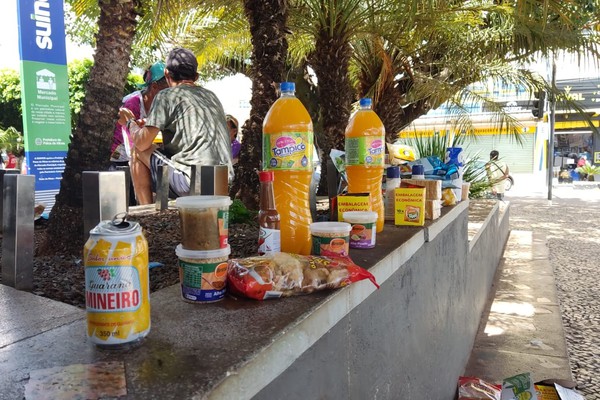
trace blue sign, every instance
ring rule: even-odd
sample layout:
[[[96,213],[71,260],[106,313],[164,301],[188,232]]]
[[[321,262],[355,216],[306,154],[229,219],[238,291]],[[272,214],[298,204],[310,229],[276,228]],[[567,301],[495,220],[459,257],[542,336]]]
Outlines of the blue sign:
[[[23,116],[25,157],[21,171],[35,176],[35,202],[46,204],[46,210],[51,210],[60,187],[60,183],[65,165],[64,161],[68,148],[71,131],[64,23],[64,15],[63,0],[18,0],[19,29],[21,64],[21,92]]]
[[[64,26],[64,11],[63,0],[17,0],[17,7],[19,18],[20,46],[20,56],[22,61],[33,61],[56,64],[66,65],[65,31]]]

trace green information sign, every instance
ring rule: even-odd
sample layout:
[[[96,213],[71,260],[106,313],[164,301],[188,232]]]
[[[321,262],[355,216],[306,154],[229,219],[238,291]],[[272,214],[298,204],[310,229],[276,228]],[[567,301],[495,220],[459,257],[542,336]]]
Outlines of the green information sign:
[[[69,103],[68,78],[66,61],[63,0],[18,0],[19,36],[21,63],[21,78],[25,149],[24,171],[35,176],[35,203],[44,203],[48,212],[52,207],[59,189],[71,132],[71,125]]]

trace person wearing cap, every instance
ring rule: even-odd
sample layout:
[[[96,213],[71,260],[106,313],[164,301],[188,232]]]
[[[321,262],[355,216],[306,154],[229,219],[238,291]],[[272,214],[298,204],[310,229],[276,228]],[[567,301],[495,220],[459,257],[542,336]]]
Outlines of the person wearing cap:
[[[140,89],[124,97],[122,107],[129,109],[132,112],[135,119],[141,119],[146,118],[154,98],[158,92],[168,87],[164,73],[165,65],[163,62],[156,62],[145,71],[143,77],[144,83],[140,85]],[[114,132],[113,141],[111,148],[111,161],[114,166],[127,165],[130,159],[131,135],[127,127],[117,121]]]
[[[226,114],[226,120],[229,131],[231,143],[232,158],[232,162],[235,166],[239,159],[239,155],[241,148],[241,143],[237,139],[239,131],[238,124],[238,120],[230,114]]]
[[[121,120],[126,122],[131,131],[134,145],[131,164],[131,173],[137,198],[139,204],[150,204],[153,200],[152,192],[156,189],[158,165],[168,166],[169,184],[171,197],[185,196],[189,194],[191,169],[191,165],[228,165],[230,180],[233,174],[230,138],[222,105],[214,93],[194,83],[198,78],[196,57],[189,49],[175,48],[169,53],[166,64],[165,75],[169,87],[157,94],[146,120],[136,120],[132,112],[124,107],[120,111]],[[163,145],[160,153],[153,142],[159,132],[162,132]]]
[[[507,165],[503,161],[499,159],[499,152],[496,150],[492,150],[490,153],[490,161],[485,165],[489,181],[492,185],[492,192],[497,198],[501,200],[504,198],[505,188],[505,181],[509,175],[509,169]]]

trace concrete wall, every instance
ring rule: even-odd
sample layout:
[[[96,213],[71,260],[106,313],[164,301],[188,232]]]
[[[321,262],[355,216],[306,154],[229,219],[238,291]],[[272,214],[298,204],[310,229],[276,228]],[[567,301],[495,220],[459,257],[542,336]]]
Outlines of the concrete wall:
[[[464,207],[462,212],[426,242],[374,292],[345,316],[306,351],[288,368],[256,395],[254,399],[419,399],[449,400],[455,397],[457,378],[462,374],[469,357],[485,303],[508,233],[508,217],[499,222],[497,208],[470,244],[467,238],[468,209]]]

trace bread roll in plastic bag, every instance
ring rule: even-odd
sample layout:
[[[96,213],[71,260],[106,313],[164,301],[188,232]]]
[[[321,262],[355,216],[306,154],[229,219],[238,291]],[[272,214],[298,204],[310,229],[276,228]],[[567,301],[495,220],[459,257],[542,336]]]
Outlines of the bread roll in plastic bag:
[[[228,292],[259,300],[311,293],[316,290],[333,289],[346,286],[350,284],[367,278],[378,288],[375,278],[371,273],[355,264],[347,257],[306,256],[281,252],[268,255],[228,260]]]

